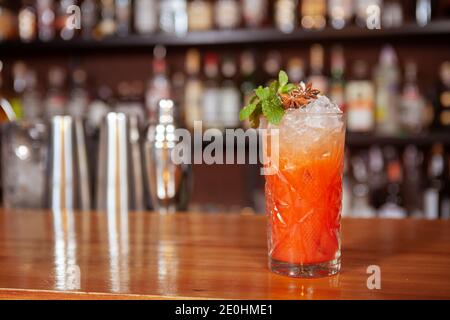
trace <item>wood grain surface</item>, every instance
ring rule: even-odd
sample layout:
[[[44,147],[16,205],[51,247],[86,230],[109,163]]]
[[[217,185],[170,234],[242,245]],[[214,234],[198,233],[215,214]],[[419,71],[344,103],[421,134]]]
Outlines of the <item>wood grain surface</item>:
[[[0,210],[0,298],[7,299],[192,299],[200,298],[261,299],[450,299],[450,222],[409,220],[363,220],[343,219],[343,269],[338,276],[311,280],[287,278],[270,273],[267,268],[266,229],[265,216],[211,215],[190,213],[162,216],[152,213],[86,212],[12,211]],[[367,288],[367,268],[372,265],[379,266],[381,271],[381,290]]]

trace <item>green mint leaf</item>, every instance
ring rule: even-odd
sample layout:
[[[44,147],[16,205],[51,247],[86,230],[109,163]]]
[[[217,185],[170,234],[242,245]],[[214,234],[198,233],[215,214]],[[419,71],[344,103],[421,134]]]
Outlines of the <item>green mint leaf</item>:
[[[279,83],[278,81],[274,81],[270,83],[269,88],[270,93],[271,97],[275,96],[277,93],[279,89],[280,84]]]
[[[287,84],[280,89],[280,92],[283,93],[288,93],[295,89],[297,85],[290,83],[288,84]]]
[[[261,86],[259,86],[255,91],[255,93],[260,100],[264,100],[268,99],[270,95],[270,91],[267,87],[265,88]]]
[[[284,87],[288,82],[289,81],[287,73],[285,71],[281,70],[279,73],[279,77],[278,75],[279,81],[278,79],[280,86],[280,87]]]
[[[259,86],[258,88],[254,90],[255,94],[251,99],[248,105],[243,108],[240,112],[240,119],[243,120],[248,118],[251,124],[254,128],[259,126],[261,116],[264,115],[270,123],[277,125],[280,123],[285,113],[282,103],[280,99],[280,94],[284,94],[289,93],[296,88],[296,85],[289,83],[288,74],[284,71],[280,71],[278,75],[278,80],[272,81],[268,87]]]
[[[240,115],[240,120],[242,121],[250,117],[251,114],[253,113],[257,106],[257,103],[250,103],[250,104],[246,106],[242,109],[241,108]]]
[[[284,115],[285,111],[282,106],[280,101],[276,96],[272,99],[263,101],[262,104],[262,110],[264,115],[271,124],[277,125],[280,123]]]
[[[259,98],[255,95],[254,95],[250,98],[249,103],[250,104],[251,104],[255,103],[258,99]]]

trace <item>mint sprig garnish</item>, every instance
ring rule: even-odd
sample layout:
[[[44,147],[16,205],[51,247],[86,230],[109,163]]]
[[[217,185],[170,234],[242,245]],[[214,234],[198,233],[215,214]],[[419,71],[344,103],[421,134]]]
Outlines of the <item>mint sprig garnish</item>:
[[[255,128],[259,126],[259,119],[262,114],[267,118],[268,122],[277,125],[280,123],[284,115],[285,111],[280,95],[289,93],[297,87],[295,84],[289,83],[288,75],[283,71],[279,71],[278,80],[272,81],[268,87],[259,86],[258,88],[254,90],[254,94],[250,100],[249,104],[240,111],[240,120],[249,119],[252,127]]]

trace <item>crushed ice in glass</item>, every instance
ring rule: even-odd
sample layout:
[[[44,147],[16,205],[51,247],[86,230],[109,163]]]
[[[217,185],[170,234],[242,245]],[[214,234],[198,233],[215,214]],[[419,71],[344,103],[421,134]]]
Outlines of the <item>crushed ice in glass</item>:
[[[312,101],[305,107],[297,109],[290,109],[286,111],[282,121],[278,127],[280,131],[280,139],[286,143],[291,144],[294,149],[303,148],[314,145],[323,139],[327,139],[332,134],[341,132],[343,124],[342,117],[343,113],[339,107],[334,103],[330,101],[328,97],[321,95],[318,98]],[[305,152],[310,148],[306,148]]]

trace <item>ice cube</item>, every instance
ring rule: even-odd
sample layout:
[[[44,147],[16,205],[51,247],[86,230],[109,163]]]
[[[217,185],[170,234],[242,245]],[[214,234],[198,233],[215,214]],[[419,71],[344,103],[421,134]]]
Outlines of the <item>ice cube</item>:
[[[323,95],[319,95],[317,99],[313,100],[307,105],[303,108],[299,109],[303,112],[306,113],[336,113],[341,114],[342,112],[340,108],[334,103],[329,100],[329,98]]]

